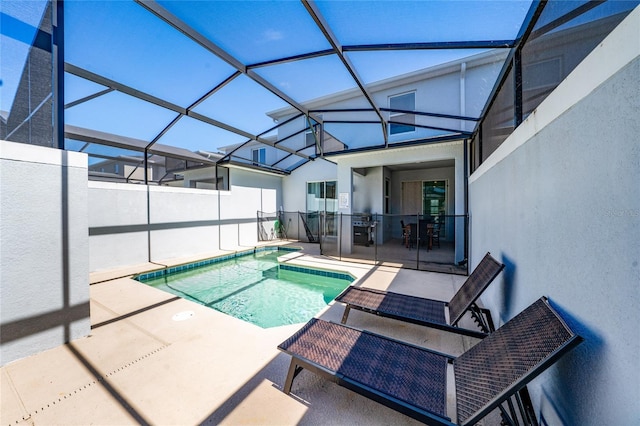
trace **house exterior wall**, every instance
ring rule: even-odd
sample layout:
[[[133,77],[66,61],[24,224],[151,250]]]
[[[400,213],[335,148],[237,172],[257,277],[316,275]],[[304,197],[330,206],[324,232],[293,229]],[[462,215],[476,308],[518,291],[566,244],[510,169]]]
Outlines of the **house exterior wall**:
[[[239,157],[251,161],[253,158],[253,150],[258,149],[265,148],[265,164],[270,165],[275,163],[283,158],[289,154],[285,151],[279,150],[268,145],[254,141],[249,143],[248,144],[237,149],[233,154],[234,157]]]
[[[288,176],[282,178],[283,200],[283,209],[288,212],[306,211],[306,204],[307,182],[328,181],[332,181],[337,180],[337,164],[322,159],[316,159],[296,169]]]
[[[471,268],[478,263],[485,252],[489,251],[506,265],[506,269],[484,294],[482,302],[490,308],[499,326],[544,294],[586,341],[528,386],[540,418],[553,423],[555,418],[566,424],[596,425],[605,424],[637,424],[640,419],[638,357],[640,350],[637,328],[640,318],[640,249],[640,152],[638,143],[640,86],[637,79],[640,74],[640,11],[638,7],[586,58],[470,178],[469,199],[471,222]]]
[[[353,213],[374,213],[383,214],[383,166],[376,166],[363,169],[364,174],[354,173],[353,180]]]
[[[335,167],[321,161],[310,162],[295,170],[291,176],[283,178],[285,211],[304,211],[306,207],[306,181],[339,180],[338,193],[349,193],[349,208],[340,210],[342,214],[361,213],[384,213],[384,165],[410,163],[421,161],[453,160],[455,166],[442,177],[442,173],[424,172],[439,179],[446,179],[450,183],[448,214],[464,214],[464,156],[461,141],[453,144],[443,144],[413,148],[400,148],[327,158],[338,163]],[[416,92],[416,110],[437,111],[444,114],[479,116],[492,87],[480,84],[481,90],[466,91],[467,84],[477,84],[479,78],[486,78],[487,74],[498,74],[503,56],[499,54],[481,55],[472,60],[443,66],[428,72],[416,72],[398,81],[388,81],[375,84],[370,90],[377,105],[389,106],[389,97],[408,92]],[[354,125],[346,126],[326,124],[325,131],[342,140],[348,141],[350,149],[384,143],[380,125]],[[313,101],[313,108],[343,109],[371,107],[362,97],[345,92],[335,98]],[[304,116],[278,127],[278,139],[282,139],[304,129],[308,125]],[[416,123],[455,128],[461,124],[458,120],[424,117],[416,117]],[[393,222],[380,219],[376,239],[382,242],[401,231],[395,231]],[[393,180],[391,214],[399,214],[401,181]],[[278,144],[297,150],[305,144],[305,131]],[[371,112],[341,113],[339,119],[344,120],[375,119],[375,114]],[[434,131],[417,127],[410,137],[417,139],[433,136]],[[464,258],[464,234],[460,228],[456,234],[460,239],[456,261]],[[388,135],[390,143],[408,138],[406,134]],[[272,114],[282,122],[292,116],[282,112]],[[362,168],[366,170],[366,176],[351,173],[352,168]],[[322,119],[331,120],[333,112],[323,112]],[[464,130],[472,130],[474,122],[466,122]],[[464,226],[464,221],[457,221],[451,226]],[[315,148],[311,147],[305,154],[312,154]],[[351,234],[347,228],[344,235]],[[339,173],[338,168],[346,168]],[[267,151],[276,149],[267,147]]]
[[[376,83],[369,87],[375,104],[389,107],[389,96],[412,92],[416,92],[415,103],[417,111],[434,111],[442,114],[461,115],[475,117],[479,116],[493,87],[493,84],[478,84],[478,81],[494,81],[486,75],[498,75],[504,59],[504,53],[492,53],[467,61],[444,66],[430,72],[414,73],[401,80]],[[384,144],[384,138],[380,124],[343,125],[330,123],[325,125],[325,131],[347,144],[350,150],[376,144]],[[345,94],[339,97],[313,102],[312,108],[327,109],[372,108],[357,91],[353,95]],[[449,128],[458,128],[461,123],[457,120],[420,116],[416,116],[416,123],[433,126]],[[306,119],[302,117],[278,128],[278,139],[286,137],[306,127]],[[378,116],[372,112],[339,112],[339,120],[377,120]],[[304,131],[281,144],[297,149],[304,146]],[[443,132],[417,128],[408,139],[418,139],[430,137]],[[407,140],[407,133],[389,135],[389,143]],[[463,130],[472,131],[475,123],[465,121]],[[333,116],[331,112],[321,113],[323,119],[330,120]],[[279,120],[283,121],[293,115],[285,115]],[[389,112],[384,112],[385,119],[389,119]],[[473,91],[465,89],[473,86]]]
[[[363,169],[364,175],[357,173],[353,173],[353,212],[356,216],[360,213],[377,213],[378,215],[373,219],[377,219],[375,239],[376,243],[380,244],[384,242],[384,230],[389,222],[381,215],[384,211],[384,166],[376,166]],[[355,217],[356,221],[359,218]]]
[[[0,310],[0,327],[2,331],[0,364],[4,364],[88,335],[90,331],[89,304],[87,215],[88,211],[87,188],[87,154],[64,151],[27,144],[0,141]]]

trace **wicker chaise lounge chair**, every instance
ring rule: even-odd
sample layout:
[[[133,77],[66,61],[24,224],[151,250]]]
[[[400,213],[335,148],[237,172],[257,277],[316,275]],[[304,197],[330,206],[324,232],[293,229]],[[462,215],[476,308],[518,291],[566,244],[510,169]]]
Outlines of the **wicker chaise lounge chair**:
[[[382,316],[428,326],[471,336],[481,338],[494,329],[489,312],[478,307],[475,303],[480,295],[503,269],[504,265],[487,253],[451,300],[447,302],[361,287],[349,286],[334,300],[347,304],[341,322],[345,325],[351,308]],[[457,327],[458,323],[467,311],[470,311],[473,317],[477,322],[482,332]],[[445,312],[448,308],[449,322],[447,322]]]
[[[502,404],[583,339],[572,331],[543,297],[457,358],[340,324],[313,319],[277,348],[291,355],[292,359],[283,389],[286,394],[290,393],[293,380],[302,369],[307,369],[338,384],[425,423],[435,425],[474,424],[499,406],[504,417],[509,412]],[[455,377],[456,423],[452,422],[447,412],[447,363],[452,363]]]

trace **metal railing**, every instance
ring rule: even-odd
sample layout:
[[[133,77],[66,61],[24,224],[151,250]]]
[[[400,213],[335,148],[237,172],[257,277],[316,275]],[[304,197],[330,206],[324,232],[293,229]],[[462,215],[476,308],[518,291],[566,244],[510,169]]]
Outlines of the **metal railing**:
[[[281,239],[314,243],[319,243],[322,254],[339,260],[391,265],[409,269],[451,273],[466,275],[468,271],[467,267],[468,247],[468,215],[414,215],[348,214],[325,212],[289,212],[281,211],[273,213],[258,212],[258,237],[260,241]]]

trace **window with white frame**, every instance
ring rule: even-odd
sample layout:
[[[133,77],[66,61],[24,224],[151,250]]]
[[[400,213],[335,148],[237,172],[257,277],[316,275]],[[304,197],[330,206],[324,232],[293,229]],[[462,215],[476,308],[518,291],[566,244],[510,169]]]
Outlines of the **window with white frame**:
[[[391,122],[389,126],[389,131],[391,135],[411,132],[415,131],[415,115],[403,111],[415,111],[415,92],[410,92],[389,97],[389,109],[392,110],[389,118]]]
[[[330,212],[334,213],[337,212],[337,181],[319,181],[317,182],[307,182],[307,212]]]
[[[257,149],[253,149],[252,152],[252,161],[255,163],[261,164],[265,164],[266,162],[266,148],[259,148]]]

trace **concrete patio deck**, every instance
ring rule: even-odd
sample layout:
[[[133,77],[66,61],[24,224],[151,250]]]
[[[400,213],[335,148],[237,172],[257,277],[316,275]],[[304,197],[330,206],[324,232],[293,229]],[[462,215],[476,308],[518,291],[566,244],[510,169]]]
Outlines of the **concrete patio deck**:
[[[418,424],[414,420],[305,371],[295,380],[291,396],[281,391],[291,358],[275,349],[277,345],[300,328],[301,324],[264,329],[139,283],[126,275],[159,266],[148,264],[126,270],[102,272],[91,275],[91,336],[3,366],[1,370],[1,425],[83,425],[90,424],[113,425],[144,424],[167,425],[224,424],[282,425],[305,424]],[[354,263],[339,262],[320,256],[315,245],[304,245],[304,251],[286,255],[286,262],[350,272],[359,279],[355,284],[448,301],[466,277]],[[353,311],[348,324],[456,355],[470,347],[476,340]],[[339,322],[344,308],[338,304],[333,304],[317,315],[321,318]],[[194,316],[182,321],[174,321],[174,315],[191,310]],[[454,412],[453,395],[449,396],[450,412]],[[185,262],[185,259],[175,259],[166,264]],[[494,424],[495,418],[488,418],[485,424]]]

